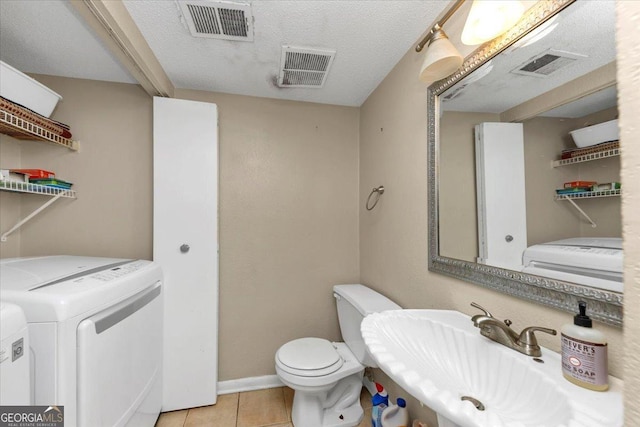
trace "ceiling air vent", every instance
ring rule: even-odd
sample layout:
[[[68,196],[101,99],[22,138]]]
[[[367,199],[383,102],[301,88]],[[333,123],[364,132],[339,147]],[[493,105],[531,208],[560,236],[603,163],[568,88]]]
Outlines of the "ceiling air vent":
[[[253,18],[250,4],[219,1],[195,0],[178,2],[188,27],[191,33],[195,37],[199,37],[243,41],[253,41]]]
[[[587,57],[584,55],[551,49],[549,49],[541,54],[537,55],[515,69],[511,71],[512,73],[537,77],[545,78],[562,68],[574,63],[578,59]]]
[[[336,52],[335,50],[322,50],[307,48],[298,48],[287,46],[282,47],[281,65],[279,75],[278,86],[285,87],[321,88],[324,84]]]

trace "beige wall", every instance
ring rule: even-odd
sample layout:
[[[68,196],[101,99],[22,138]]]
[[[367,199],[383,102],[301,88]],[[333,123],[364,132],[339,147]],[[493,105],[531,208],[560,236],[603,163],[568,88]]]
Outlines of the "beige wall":
[[[562,325],[573,320],[570,314],[518,299],[428,271],[427,184],[427,125],[426,87],[417,80],[421,57],[411,49],[361,107],[360,154],[360,227],[361,281],[393,299],[405,308],[425,308],[454,309],[471,315],[476,311],[468,305],[474,301],[491,310],[495,316],[512,319],[516,328],[532,325],[539,325],[560,329]],[[610,372],[620,378],[623,374],[623,346],[621,329],[595,324],[609,337]],[[370,187],[378,183],[384,185],[387,190],[379,207],[370,212],[364,209],[363,204]],[[559,351],[559,338],[540,334],[541,345]],[[414,404],[411,414],[433,420],[433,413]]]
[[[440,253],[444,256],[475,262],[478,255],[478,240],[476,190],[475,149],[474,126],[484,122],[497,122],[499,118],[498,114],[445,111],[440,120],[440,138],[448,143],[441,146],[439,153],[440,174],[439,191],[439,209],[448,214],[439,218],[439,237]]]
[[[340,337],[331,289],[334,284],[359,281],[358,228],[358,109],[346,107],[197,92],[180,91],[180,97],[218,103],[220,122],[220,381],[275,373],[273,359],[277,347],[289,340],[304,336],[320,336],[335,340]],[[81,141],[81,152],[72,152],[64,148],[29,141],[21,142],[3,135],[1,145],[2,165],[52,169],[60,178],[74,182],[78,200],[61,199],[2,245],[2,256],[66,254],[152,259],[152,100],[139,86],[44,76],[34,76],[64,97],[53,118],[70,124],[75,138]],[[20,195],[2,192],[0,216],[3,230],[47,200],[41,196]]]
[[[0,234],[4,233],[14,226],[21,218],[21,194],[2,191],[0,194]],[[21,142],[4,134],[0,134],[0,169],[8,169],[21,167]],[[9,236],[7,242],[0,242],[0,258],[16,257],[20,255],[21,234],[19,229]]]
[[[308,336],[317,336],[335,340],[340,338],[335,305],[331,290],[334,284],[359,282],[358,239],[358,109],[354,108],[194,91],[176,90],[176,97],[216,103],[219,109],[220,143],[220,326],[219,333],[220,381],[275,373],[274,356],[279,346],[292,339]]]
[[[26,168],[39,168],[54,171],[60,179],[73,182],[78,194],[77,200],[61,199],[21,228],[21,256],[63,254],[150,259],[151,255],[152,209],[151,177],[152,173],[152,133],[151,120],[152,108],[151,99],[139,86],[133,85],[54,77],[38,75],[34,77],[63,96],[63,100],[56,109],[52,118],[70,124],[73,138],[81,142],[80,152],[73,152],[63,147],[30,141],[18,141],[9,137],[2,140],[3,150],[12,147],[19,147],[21,154],[21,167]],[[45,196],[13,195],[21,204],[21,213],[23,217],[48,200]],[[2,216],[12,206],[2,204]]]
[[[587,125],[584,123],[597,123],[613,119],[617,116],[617,109],[613,108],[578,119],[570,119],[539,117],[524,121],[525,161],[527,212],[527,236],[529,245],[570,237],[621,237],[620,198],[603,198],[583,200],[575,202],[598,224],[595,229],[570,203],[554,201],[555,188],[561,188],[564,182],[583,180],[595,181],[600,183],[616,181],[620,181],[620,162],[618,157],[555,168],[551,166],[552,161],[559,158],[561,150],[565,148],[576,148],[568,132]]]
[[[585,220],[580,221],[580,235],[589,237],[594,236],[607,236],[622,237],[622,229],[621,198],[614,197],[585,200],[580,205],[590,216],[598,226],[594,228]],[[620,156],[611,158],[579,164],[577,171],[581,180],[592,180],[600,183],[617,181],[621,181],[621,165]],[[618,108],[614,107],[573,120],[574,129],[611,120],[619,117]]]
[[[617,5],[617,51],[625,53],[618,56],[619,105],[622,149],[624,153],[622,160],[622,179],[624,190],[622,201],[623,227],[625,258],[625,324],[624,328],[625,350],[624,376],[625,380],[625,425],[629,427],[637,425],[640,418],[640,406],[637,399],[640,394],[640,217],[640,190],[637,185],[640,180],[640,128],[637,121],[640,116],[640,98],[637,93],[640,82],[640,47],[638,33],[638,22],[640,22],[640,2],[620,1]]]
[[[577,173],[577,166],[572,166],[553,168],[551,162],[558,159],[563,148],[568,148],[570,142],[564,146],[563,139],[567,139],[568,133],[573,127],[569,120],[555,118],[537,117],[523,122],[524,136],[527,224],[527,244],[531,245],[566,238],[580,236],[580,224],[581,218],[575,209],[567,202],[558,202],[554,200],[555,188],[561,188],[564,182],[578,180]]]

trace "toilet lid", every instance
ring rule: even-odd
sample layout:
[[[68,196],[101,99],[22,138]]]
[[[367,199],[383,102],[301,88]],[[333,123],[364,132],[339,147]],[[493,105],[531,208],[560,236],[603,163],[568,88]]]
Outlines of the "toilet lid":
[[[336,371],[342,366],[343,360],[332,343],[327,340],[319,338],[301,338],[289,342],[283,345],[278,351],[277,356],[282,368],[296,375],[309,376],[314,376],[327,375]]]

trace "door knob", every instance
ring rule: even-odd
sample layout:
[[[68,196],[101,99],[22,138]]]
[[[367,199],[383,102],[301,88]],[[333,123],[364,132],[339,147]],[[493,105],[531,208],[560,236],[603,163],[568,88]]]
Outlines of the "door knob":
[[[182,253],[186,253],[189,252],[190,248],[191,247],[187,244],[183,244],[180,246],[180,250]]]

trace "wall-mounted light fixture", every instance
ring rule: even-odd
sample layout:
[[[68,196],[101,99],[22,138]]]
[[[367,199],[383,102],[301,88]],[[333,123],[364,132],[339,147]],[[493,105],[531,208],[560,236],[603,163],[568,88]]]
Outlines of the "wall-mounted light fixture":
[[[465,45],[477,45],[493,39],[502,34],[515,25],[522,16],[524,12],[524,5],[518,0],[473,0],[473,2],[462,33],[461,40]]]
[[[524,12],[524,5],[518,0],[473,0],[471,8],[462,33],[462,42],[467,45],[481,44],[494,38],[504,33],[518,21]],[[420,53],[427,44],[425,56],[419,75],[419,79],[427,84],[445,78],[457,70],[463,64],[463,57],[449,39],[442,28],[446,21],[461,7],[465,0],[457,0],[445,14],[435,24],[429,33],[420,42],[416,47],[416,51]]]
[[[546,21],[535,29],[513,44],[508,50],[511,51],[524,47],[529,46],[535,43],[548,35],[556,29],[559,23],[559,19],[560,15],[555,15]]]
[[[441,26],[460,8],[464,0],[458,0],[434,26],[426,37],[422,39],[415,49],[420,53],[427,44],[427,49],[425,56],[419,75],[419,79],[426,83],[434,82],[443,78],[451,74],[459,68],[462,64],[463,60],[462,56],[448,38]]]

